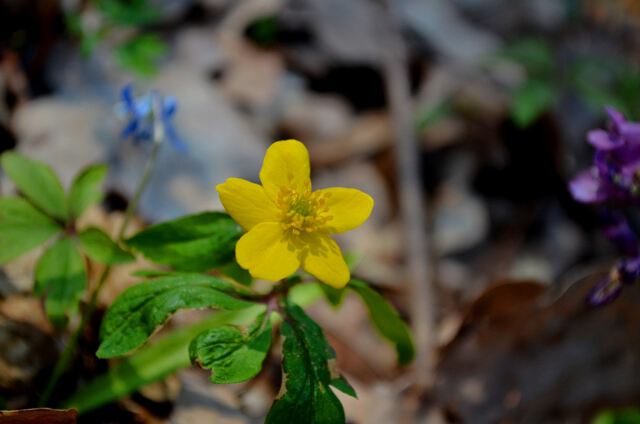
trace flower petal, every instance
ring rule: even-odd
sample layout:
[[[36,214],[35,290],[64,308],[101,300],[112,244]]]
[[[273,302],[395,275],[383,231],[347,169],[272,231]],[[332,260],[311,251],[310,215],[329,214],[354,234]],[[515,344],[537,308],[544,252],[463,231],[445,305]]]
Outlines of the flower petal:
[[[175,97],[171,96],[165,96],[163,99],[162,115],[166,118],[171,118],[175,113],[177,109],[177,101]]]
[[[626,122],[624,115],[613,107],[611,106],[606,106],[605,110],[611,122],[614,126],[618,126]]]
[[[635,233],[632,229],[626,217],[620,213],[611,213],[605,216],[606,224],[603,229],[605,236],[615,244],[622,254],[629,257],[637,257],[640,253],[638,250],[638,239]]]
[[[155,92],[151,92],[137,98],[134,103],[134,109],[133,113],[138,117],[142,119],[150,117],[153,107],[155,97],[159,95]]]
[[[602,306],[615,300],[620,294],[622,290],[622,282],[609,276],[604,278],[594,285],[587,295],[587,303],[593,306]]]
[[[296,190],[310,190],[311,185],[310,178],[310,165],[308,152],[304,144],[296,140],[285,140],[273,143],[267,150],[260,173],[260,179],[268,196],[273,199],[277,198],[280,188],[288,188]]]
[[[134,98],[133,85],[132,83],[128,83],[122,88],[121,93],[121,97],[125,107],[128,113],[135,113],[135,102]]]
[[[601,202],[607,199],[607,193],[601,187],[601,183],[597,176],[594,174],[593,170],[588,170],[577,175],[569,184],[569,188],[572,195],[577,201],[585,203],[596,203]]]
[[[286,238],[279,223],[271,222],[265,222],[257,225],[239,239],[236,246],[236,258],[240,266],[248,270],[254,278],[276,281],[289,276],[296,271],[300,264],[296,251]]]
[[[316,234],[309,235],[304,247],[300,254],[303,269],[317,278],[321,281],[337,289],[344,287],[348,282],[350,278],[350,272],[337,243],[327,235]]]
[[[168,139],[172,147],[178,152],[184,154],[188,153],[188,147],[187,145],[178,134],[175,128],[169,119],[163,119],[163,124],[166,138]]]
[[[329,188],[318,190],[314,193],[326,202],[331,218],[326,225],[328,230],[332,233],[339,233],[348,231],[361,225],[367,220],[373,210],[374,202],[373,198],[367,194],[359,190],[350,188]]]
[[[628,141],[636,143],[640,141],[640,123],[631,122],[628,122],[620,124],[619,128],[621,136],[628,140]]]
[[[637,257],[622,259],[618,265],[618,269],[621,280],[623,284],[633,284],[637,282],[640,277],[640,257],[636,256]]]
[[[222,203],[224,207],[234,220],[240,224],[246,230],[250,230],[259,223],[266,222],[273,222],[278,220],[278,212],[274,204],[266,195],[264,190],[260,185],[238,178],[229,178],[223,183],[216,186],[218,192]]]
[[[615,138],[611,137],[609,133],[603,130],[593,130],[588,132],[587,137],[587,141],[594,147],[600,150],[610,150],[614,149],[618,147],[622,144],[622,138]]]
[[[122,129],[120,137],[123,139],[127,139],[133,135],[134,135],[137,130],[139,125],[139,121],[137,119],[133,119],[128,122],[126,126]]]

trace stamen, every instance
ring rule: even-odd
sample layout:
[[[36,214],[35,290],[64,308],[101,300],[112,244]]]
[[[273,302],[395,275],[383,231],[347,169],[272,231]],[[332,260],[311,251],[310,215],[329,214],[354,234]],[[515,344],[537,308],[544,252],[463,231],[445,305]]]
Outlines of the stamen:
[[[300,191],[288,188],[282,188],[278,194],[277,205],[281,212],[281,222],[286,232],[294,236],[298,236],[304,233],[312,233],[322,231],[326,225],[332,218],[329,214],[329,208],[326,206],[328,193],[313,193],[309,189]]]

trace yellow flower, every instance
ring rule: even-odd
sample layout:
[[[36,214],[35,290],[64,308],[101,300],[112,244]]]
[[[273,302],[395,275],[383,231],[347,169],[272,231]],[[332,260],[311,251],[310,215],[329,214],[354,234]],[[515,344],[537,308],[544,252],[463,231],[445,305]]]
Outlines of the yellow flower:
[[[239,178],[231,178],[216,187],[225,208],[235,221],[248,231],[239,240],[236,247],[236,257],[239,264],[250,272],[254,278],[276,281],[291,275],[300,267],[323,282],[336,288],[344,287],[350,279],[350,273],[338,244],[328,235],[348,231],[362,224],[370,215],[374,202],[370,196],[358,190],[349,188],[331,188],[312,191],[310,172],[309,154],[304,144],[296,140],[286,140],[273,143],[267,150],[259,176],[262,186]]]

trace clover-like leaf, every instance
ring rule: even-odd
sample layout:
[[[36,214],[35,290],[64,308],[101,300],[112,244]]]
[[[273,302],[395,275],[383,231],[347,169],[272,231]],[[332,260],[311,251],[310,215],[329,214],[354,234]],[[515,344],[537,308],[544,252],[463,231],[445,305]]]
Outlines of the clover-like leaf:
[[[353,290],[361,297],[368,309],[369,315],[373,324],[382,336],[394,344],[397,353],[398,363],[403,365],[412,361],[415,356],[415,349],[411,334],[406,324],[400,317],[398,313],[392,305],[383,297],[375,291],[367,284],[360,280],[352,279],[347,287]]]
[[[249,307],[256,304],[238,299],[231,295],[234,291],[230,284],[220,279],[205,275],[184,273],[162,277],[137,284],[124,291],[111,306],[104,317],[100,333],[101,343],[97,353],[99,358],[108,358],[122,355],[140,346],[177,310],[185,308],[193,309],[214,308],[225,310],[235,310]]]
[[[23,254],[43,243],[62,230],[58,224],[37,209],[24,199],[17,197],[4,197],[0,199],[0,247],[0,265]]]
[[[203,368],[212,370],[211,380],[213,383],[224,384],[238,383],[249,380],[259,373],[262,368],[262,364],[271,346],[271,326],[268,318],[263,314],[245,333],[239,327],[229,326],[222,326],[205,331],[191,342],[189,351],[192,362],[198,362]]]
[[[75,218],[79,217],[89,206],[102,200],[103,194],[100,187],[107,173],[107,165],[99,164],[89,166],[80,172],[73,181],[68,197],[68,205],[70,215]]]
[[[35,272],[36,278],[35,292],[40,295],[45,295],[45,309],[51,321],[57,326],[63,326],[67,321],[68,317],[78,309],[78,304],[87,284],[87,274],[82,256],[72,241],[67,238],[62,238],[47,249],[37,263]]]
[[[67,208],[64,190],[57,176],[49,166],[39,161],[33,160],[15,152],[5,152],[1,158],[1,163],[5,171],[19,189],[29,201],[39,208],[53,217],[64,221],[67,217]]]
[[[330,388],[335,382],[336,388],[350,394],[355,394],[346,381],[335,372],[335,353],[325,338],[320,327],[298,306],[289,302],[285,306],[285,318],[280,331],[284,337],[283,352],[283,385],[280,394],[273,404],[266,418],[266,424],[287,423],[328,424],[345,423],[345,417],[342,405]]]
[[[108,235],[98,228],[94,227],[90,227],[79,233],[78,236],[82,250],[92,259],[97,262],[111,265],[127,263],[134,260],[133,255],[119,247]]]
[[[141,252],[147,259],[160,264],[169,265],[176,269],[184,271],[205,271],[226,264],[233,258],[236,240],[242,235],[242,230],[227,214],[215,212],[205,212],[154,225],[140,232],[126,241],[127,245]]]

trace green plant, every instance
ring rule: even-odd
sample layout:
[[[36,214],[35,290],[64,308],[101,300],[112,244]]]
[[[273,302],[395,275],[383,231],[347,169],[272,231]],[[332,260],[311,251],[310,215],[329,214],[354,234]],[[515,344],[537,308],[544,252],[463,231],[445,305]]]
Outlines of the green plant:
[[[561,61],[550,44],[541,39],[523,38],[508,44],[498,53],[498,57],[519,64],[525,72],[525,78],[517,85],[511,89],[510,115],[515,124],[521,127],[528,127],[544,113],[555,106],[563,95],[569,93],[574,94],[597,110],[607,105],[615,107],[628,116],[635,117],[640,113],[640,107],[637,100],[640,95],[640,71],[630,63],[617,58],[582,54],[566,55]]]
[[[148,27],[158,22],[161,16],[157,8],[152,6],[147,0],[92,0],[83,5],[81,9],[67,11],[65,18],[66,26],[69,34],[78,40],[80,51],[84,56],[89,56],[99,44],[113,37],[114,33],[118,31],[127,33],[125,39],[117,43],[113,53],[121,66],[141,77],[151,77],[157,72],[157,65],[166,52],[166,45],[158,35],[148,31]]]
[[[158,265],[157,269],[137,273],[142,280],[121,294],[109,309],[102,324],[98,358],[124,358],[106,374],[80,388],[65,404],[85,412],[122,397],[193,362],[212,371],[211,382],[221,384],[236,383],[249,380],[259,373],[270,349],[282,337],[284,386],[267,417],[267,422],[342,423],[346,416],[333,389],[355,396],[355,391],[335,367],[335,354],[319,325],[303,310],[304,306],[321,297],[338,307],[348,290],[360,297],[369,311],[372,323],[382,336],[394,345],[400,365],[408,364],[414,357],[413,343],[407,327],[393,307],[365,282],[352,278],[344,288],[328,287],[309,274],[293,274],[264,292],[255,290],[252,276],[237,264],[234,253],[237,241],[246,232],[228,214],[220,212],[204,212],[153,225],[126,239],[122,239],[128,218],[115,240],[97,227],[77,228],[76,221],[87,208],[102,198],[101,185],[107,171],[104,165],[92,165],[79,174],[66,194],[55,173],[46,165],[14,152],[7,152],[1,158],[2,167],[22,194],[0,198],[0,242],[4,246],[0,255],[3,264],[41,245],[45,248],[35,271],[35,293],[44,298],[47,315],[61,331],[68,330],[72,335],[40,401],[45,406],[73,357],[81,332],[87,326],[94,309],[98,292],[113,266],[131,262],[138,253]],[[208,308],[220,311],[196,324],[170,332],[159,340],[144,346],[156,331],[178,310]],[[86,264],[91,261],[107,265],[95,289],[88,293]],[[148,178],[143,178],[126,216],[131,217]],[[79,314],[83,319],[76,329],[67,329],[70,319]],[[80,314],[79,305],[84,295],[89,299]],[[160,144],[154,143],[154,153]]]

